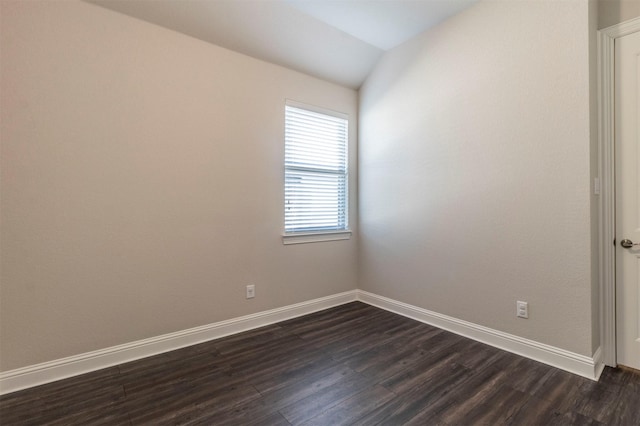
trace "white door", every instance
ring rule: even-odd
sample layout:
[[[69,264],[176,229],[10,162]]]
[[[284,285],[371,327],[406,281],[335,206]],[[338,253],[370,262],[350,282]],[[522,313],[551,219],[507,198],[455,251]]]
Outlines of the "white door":
[[[616,307],[617,361],[620,364],[640,370],[640,244],[625,248],[623,244],[627,246],[631,243],[640,243],[640,151],[639,146],[640,104],[640,31],[615,40],[615,140],[616,174]]]

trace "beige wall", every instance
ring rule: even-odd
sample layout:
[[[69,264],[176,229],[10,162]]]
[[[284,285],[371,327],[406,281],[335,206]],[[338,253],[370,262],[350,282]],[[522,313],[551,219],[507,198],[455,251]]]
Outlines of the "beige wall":
[[[589,356],[593,353],[591,204],[590,129],[589,16],[588,2],[483,2],[386,54],[360,91],[360,251],[359,288],[468,321]],[[516,300],[529,301],[530,319],[515,318]]]
[[[640,0],[598,0],[598,28],[602,29],[640,16]]]
[[[351,114],[352,208],[355,212],[357,101],[356,92],[210,45],[195,39],[85,3],[37,1],[23,2],[1,1],[1,11],[1,200],[1,367],[4,371],[354,289],[356,286],[356,240],[285,246],[281,242],[283,194],[283,112],[285,97]],[[244,287],[256,283],[256,299],[245,301]]]
[[[589,194],[596,173],[594,122],[594,8],[585,2],[484,2],[387,54],[361,91],[361,178],[363,240],[283,246],[281,242],[282,212],[283,105],[285,97],[351,114],[351,212],[356,212],[357,92],[269,64],[86,3],[37,1],[27,2],[0,1],[0,172],[0,262],[0,372],[345,291],[355,287],[500,330],[591,356],[597,345],[597,199]],[[530,302],[531,319],[515,319],[515,300]],[[244,300],[244,286],[257,284],[257,299]]]

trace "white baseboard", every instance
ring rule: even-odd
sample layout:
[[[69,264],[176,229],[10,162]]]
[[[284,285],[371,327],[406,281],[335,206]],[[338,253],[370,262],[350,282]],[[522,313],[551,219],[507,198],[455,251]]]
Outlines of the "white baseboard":
[[[155,337],[47,362],[0,373],[0,395],[71,377],[158,354],[197,344],[297,317],[357,300],[357,291],[354,290],[262,312]]]
[[[395,313],[475,340],[546,364],[590,379],[597,381],[604,367],[601,357],[601,351],[599,347],[593,357],[586,356],[486,327],[434,312],[358,289],[358,300],[363,302]]]
[[[363,302],[452,332],[593,380],[597,380],[605,366],[602,360],[602,353],[599,347],[593,357],[589,357],[468,322],[360,290],[346,292],[245,316],[125,344],[73,356],[0,373],[0,395],[5,394],[101,369],[208,341],[279,322],[358,300]]]
[[[594,354],[593,359],[595,366],[595,375],[594,380],[598,381],[606,365],[604,361],[604,358],[603,349],[601,345],[600,348],[599,346]]]

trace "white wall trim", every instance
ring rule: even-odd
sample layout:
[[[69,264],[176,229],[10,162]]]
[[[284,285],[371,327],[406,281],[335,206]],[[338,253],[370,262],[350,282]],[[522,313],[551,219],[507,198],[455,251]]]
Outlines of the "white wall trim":
[[[314,232],[306,233],[299,233],[283,234],[282,239],[284,245],[309,243],[327,241],[347,240],[351,238],[352,232],[350,229],[345,231]]]
[[[0,373],[0,395],[9,393],[86,373],[235,334],[358,300],[368,304],[418,321],[423,322],[472,339],[594,380],[598,379],[604,367],[601,348],[597,350],[593,357],[585,356],[431,311],[361,290],[354,290],[317,299],[189,329],[38,364]]]
[[[357,300],[357,291],[354,290],[300,303],[193,328],[81,354],[0,373],[0,395],[71,377],[158,354],[197,344],[308,314]]]
[[[635,32],[640,31],[640,17],[598,31],[597,47],[598,75],[598,136],[599,174],[601,182],[601,192],[599,204],[600,219],[599,224],[600,250],[599,256],[600,282],[600,342],[602,350],[602,360],[607,366],[617,366],[616,353],[616,331],[615,326],[616,316],[615,277],[615,247],[613,243],[615,236],[615,186],[614,125],[615,121],[614,108],[614,87],[615,39]]]
[[[600,346],[596,351],[593,356],[593,359],[596,367],[595,372],[595,380],[599,380],[600,377],[606,365],[603,361],[603,355],[602,346]]]
[[[586,356],[486,327],[455,318],[364,291],[358,289],[358,300],[363,302],[395,313],[475,340],[552,366],[593,380],[597,380],[604,367],[600,360],[600,349],[597,350],[593,357]]]

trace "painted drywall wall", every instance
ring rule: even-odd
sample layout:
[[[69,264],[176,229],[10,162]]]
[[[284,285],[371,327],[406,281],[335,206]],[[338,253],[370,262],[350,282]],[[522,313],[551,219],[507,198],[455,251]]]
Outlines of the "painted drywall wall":
[[[357,265],[355,240],[284,246],[282,242],[284,102],[288,98],[350,114],[351,210],[356,210],[357,92],[270,64],[83,2],[2,1],[0,14],[1,89],[1,271],[0,368],[4,371],[354,289]],[[245,301],[245,284],[256,284],[256,299]]]
[[[640,16],[640,0],[598,0],[598,28],[601,29],[629,20]]]
[[[590,205],[590,99],[588,3],[581,1],[561,2],[483,2],[405,44],[387,52],[360,90],[360,194],[359,285],[361,289],[454,317],[589,356],[592,356],[592,251]],[[516,300],[528,301],[530,319],[516,319]]]

